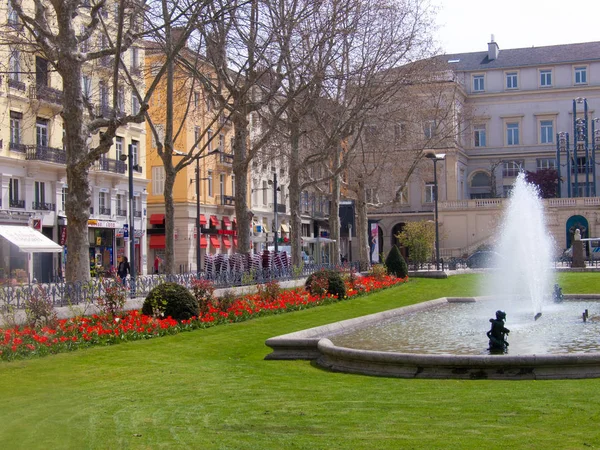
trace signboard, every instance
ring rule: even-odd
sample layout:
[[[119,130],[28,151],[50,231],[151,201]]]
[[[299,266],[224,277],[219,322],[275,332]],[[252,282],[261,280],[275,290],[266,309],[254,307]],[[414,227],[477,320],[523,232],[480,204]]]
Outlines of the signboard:
[[[42,220],[40,219],[33,219],[33,228],[36,230],[41,231],[42,227]]]
[[[117,228],[117,223],[113,221],[91,219],[89,220],[88,221],[88,227],[99,228]]]

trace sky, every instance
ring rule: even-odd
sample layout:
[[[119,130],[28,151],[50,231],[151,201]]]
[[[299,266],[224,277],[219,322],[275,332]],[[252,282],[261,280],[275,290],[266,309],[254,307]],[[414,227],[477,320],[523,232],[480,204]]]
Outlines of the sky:
[[[432,5],[438,7],[437,20],[438,30],[436,34],[438,43],[444,53],[455,53],[487,51],[487,45],[493,33],[500,49],[506,49],[574,43],[600,41],[600,0],[574,0],[568,1],[542,0],[431,0]]]

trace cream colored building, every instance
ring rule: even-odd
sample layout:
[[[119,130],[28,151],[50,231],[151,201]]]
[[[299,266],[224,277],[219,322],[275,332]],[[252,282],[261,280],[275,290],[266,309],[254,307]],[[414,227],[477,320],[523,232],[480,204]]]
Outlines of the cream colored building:
[[[0,64],[5,75],[0,78],[0,170],[1,188],[0,223],[33,226],[55,242],[65,247],[62,254],[39,253],[30,258],[20,252],[12,251],[8,260],[3,261],[5,275],[28,264],[31,277],[41,281],[48,281],[63,274],[65,258],[67,257],[65,203],[68,192],[61,112],[62,94],[62,81],[57,73],[50,69],[50,63],[40,56],[13,45],[0,47]],[[131,124],[118,130],[115,146],[90,169],[90,181],[92,198],[89,225],[90,258],[105,270],[117,265],[117,256],[129,254],[129,247],[123,237],[124,226],[132,212],[135,217],[138,273],[146,273],[146,255],[141,250],[146,248],[146,173],[145,130],[143,125]],[[112,58],[105,58],[86,65],[82,79],[82,89],[94,106],[96,116],[109,113],[112,96]],[[143,48],[134,46],[122,56],[137,81],[136,86],[143,94],[144,86],[139,64],[144,59]],[[133,152],[135,168],[134,185],[135,207],[133,212],[128,209],[128,177],[126,164],[119,160],[119,155],[128,153],[129,149]],[[139,107],[137,99],[125,82],[118,88],[119,109],[127,114]],[[25,33],[12,12],[4,7],[0,12],[0,22],[7,23],[5,30],[17,38]],[[104,41],[96,35],[89,42],[102,46]],[[114,7],[105,17],[112,17]],[[81,20],[87,20],[84,11]],[[89,144],[94,145],[95,137]]]
[[[570,245],[574,228],[580,228],[588,238],[600,236],[600,202],[597,197],[595,147],[599,135],[591,133],[600,127],[593,119],[600,114],[600,42],[502,50],[492,38],[485,51],[448,55],[438,57],[451,68],[454,81],[462,91],[461,107],[469,110],[469,121],[454,145],[432,150],[445,155],[445,160],[438,163],[440,243],[442,257],[469,255],[481,245],[494,242],[505,202],[516,176],[520,170],[535,171],[546,168],[560,168],[561,182],[561,197],[544,200],[548,214],[549,226],[559,252]],[[403,203],[395,207],[371,211],[368,219],[378,221],[382,251],[387,253],[404,223],[414,220],[434,220],[432,161],[424,159],[411,181]],[[583,141],[579,142],[578,155],[573,155],[574,119],[583,119],[587,104],[587,160]],[[564,148],[559,152],[561,164],[557,164],[557,135],[561,132],[569,132],[571,156],[570,194],[567,178],[567,156]],[[427,124],[423,124],[424,133],[431,132]]]

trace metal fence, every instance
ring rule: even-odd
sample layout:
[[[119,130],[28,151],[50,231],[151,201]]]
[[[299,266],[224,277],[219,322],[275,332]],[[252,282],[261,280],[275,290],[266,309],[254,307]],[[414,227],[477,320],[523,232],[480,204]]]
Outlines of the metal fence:
[[[446,259],[440,259],[440,270],[456,270],[467,269],[492,268],[490,267],[471,267],[466,258],[448,258]],[[423,263],[419,263],[409,260],[407,263],[409,271],[434,271],[438,270],[435,261],[430,261]],[[571,258],[563,257],[553,259],[551,266],[555,269],[570,269],[572,263]],[[589,259],[584,261],[586,269],[600,269],[600,260]]]
[[[196,279],[203,279],[211,281],[215,288],[226,288],[262,284],[273,280],[282,281],[304,278],[314,272],[324,269],[331,269],[345,271],[358,270],[358,263],[346,263],[342,265],[318,264],[306,264],[301,268],[265,269],[238,272],[228,271],[209,276],[204,273],[189,273],[169,275],[152,275],[138,276],[134,279],[128,278],[124,282],[131,298],[144,297],[155,287],[165,282],[175,282],[190,289]],[[41,296],[48,297],[56,307],[93,303],[106,295],[107,290],[114,286],[118,281],[113,278],[105,278],[99,277],[86,282],[69,282],[61,281],[49,283],[36,283],[0,286],[0,311],[24,309],[30,300]]]

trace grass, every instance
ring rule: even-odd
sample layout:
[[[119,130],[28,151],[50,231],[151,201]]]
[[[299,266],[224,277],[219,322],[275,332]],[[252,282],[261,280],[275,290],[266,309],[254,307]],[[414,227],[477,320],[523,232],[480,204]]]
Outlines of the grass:
[[[179,448],[218,449],[477,449],[484,448],[587,449],[600,447],[599,418],[600,380],[512,381],[417,380],[380,378],[326,372],[307,361],[264,361],[269,351],[263,341],[272,336],[442,296],[474,295],[481,275],[462,275],[443,280],[416,279],[393,289],[342,303],[145,341],[140,341],[13,363],[0,363],[0,440],[3,448],[146,449]],[[565,292],[600,292],[598,274],[561,274],[558,279]]]

